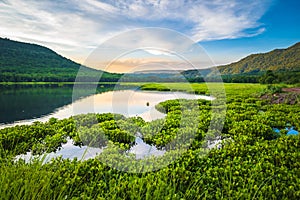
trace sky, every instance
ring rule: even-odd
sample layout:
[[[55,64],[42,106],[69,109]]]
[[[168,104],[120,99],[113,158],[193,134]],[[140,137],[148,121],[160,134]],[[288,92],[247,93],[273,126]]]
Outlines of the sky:
[[[191,67],[202,68],[234,62],[250,54],[266,52],[276,48],[285,48],[300,41],[300,0],[263,0],[259,1],[245,0],[157,0],[124,0],[120,1],[106,0],[42,0],[0,0],[0,37],[43,45],[50,48],[60,54],[75,61],[88,66],[114,72],[125,72],[146,70],[167,69],[183,70]],[[201,47],[203,51],[192,51],[191,41]],[[185,60],[192,60],[196,65],[191,65]]]

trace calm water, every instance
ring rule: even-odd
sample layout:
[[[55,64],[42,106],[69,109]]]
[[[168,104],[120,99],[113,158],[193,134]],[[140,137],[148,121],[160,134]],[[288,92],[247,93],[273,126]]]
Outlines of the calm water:
[[[60,150],[55,153],[50,153],[45,156],[46,157],[42,156],[42,160],[43,158],[45,163],[56,157],[62,156],[62,158],[67,159],[67,158],[72,159],[76,158],[84,160],[91,158],[93,158],[102,152],[105,147],[103,148],[97,148],[85,146],[80,147],[78,146],[73,145],[73,141],[69,139],[67,143],[62,145],[62,146],[61,150]],[[154,145],[150,145],[145,143],[142,138],[138,137],[136,137],[135,141],[135,145],[134,145],[126,152],[129,153],[135,154],[137,160],[138,159],[142,159],[144,158],[152,155],[156,156],[160,156],[164,154],[166,150],[161,150],[157,149]],[[27,161],[35,157],[29,152],[25,153],[27,154],[23,154],[16,157],[16,159],[20,159],[21,158]]]
[[[28,120],[42,117],[50,114],[56,112],[56,109],[60,108],[64,106],[72,103],[73,85],[67,85],[61,86],[53,84],[51,85],[0,85],[0,125],[13,123],[17,121],[24,120]],[[103,87],[99,87],[97,93],[113,90],[114,85],[106,85]],[[78,97],[79,98],[90,95],[90,91],[82,87],[82,91]]]
[[[135,116],[139,116],[148,121],[164,117],[166,115],[155,110],[155,105],[165,100],[185,98],[186,99],[203,99],[212,100],[212,97],[198,95],[188,94],[180,92],[157,92],[153,91],[127,90],[112,91],[115,86],[109,85],[103,85],[97,90],[97,94],[89,92],[88,89],[82,88],[82,91],[73,102],[72,99],[73,86],[46,85],[42,86],[19,86],[1,86],[0,101],[0,111],[1,115],[0,120],[0,128],[2,128],[16,125],[29,124],[35,121],[46,121],[52,117],[61,119],[80,114],[91,113],[109,113],[107,112],[122,114],[128,117]],[[76,157],[82,159],[87,159],[93,157],[102,152],[103,149],[84,146],[82,147],[74,146],[71,140],[68,140],[68,143],[64,144],[61,150],[56,153],[49,154],[48,158],[59,156],[66,158],[72,158]],[[159,150],[154,146],[146,144],[141,138],[137,136],[135,141],[135,145],[130,148],[129,153],[134,153],[138,159],[151,155],[159,156],[164,154],[164,150]],[[32,157],[30,151],[25,155],[18,156],[27,160]]]
[[[164,117],[164,114],[159,112],[155,109],[155,105],[165,100],[182,98],[191,99],[201,98],[210,100],[213,98],[206,96],[196,95],[179,92],[162,92],[148,91],[132,90],[110,91],[113,87],[103,87],[97,92],[103,92],[96,94],[82,97],[72,102],[72,86],[65,86],[61,87],[57,86],[48,86],[44,87],[33,87],[25,88],[19,87],[7,89],[1,92],[0,99],[1,103],[0,107],[1,115],[1,123],[0,128],[12,126],[16,125],[29,124],[35,121],[40,121],[44,122],[48,120],[52,117],[61,119],[80,114],[93,113],[109,113],[107,112],[122,114],[128,117],[135,116],[141,116],[144,120],[149,121]]]
[[[41,86],[27,85],[12,85],[6,86],[0,85],[0,123],[10,123],[21,120],[28,119],[37,118],[48,114],[52,112],[57,108],[63,106],[72,102],[72,86],[59,87],[56,85],[45,85]]]

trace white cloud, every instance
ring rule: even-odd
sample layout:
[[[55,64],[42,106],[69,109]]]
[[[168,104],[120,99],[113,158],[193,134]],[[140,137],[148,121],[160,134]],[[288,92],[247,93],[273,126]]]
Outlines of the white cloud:
[[[135,28],[149,27],[153,26],[173,29],[182,33],[190,37],[196,41],[224,39],[229,38],[250,37],[262,33],[265,29],[258,21],[266,11],[270,3],[269,0],[262,1],[240,0],[162,0],[158,1],[152,0],[105,0],[101,1],[95,0],[76,0],[62,1],[46,0],[42,1],[34,0],[6,0],[0,2],[0,36],[34,43],[44,44],[58,52],[74,59],[81,51],[81,57],[87,56],[92,49],[89,47],[97,46],[102,42],[121,32]],[[142,45],[147,35],[136,36],[136,41]],[[166,36],[162,37],[155,37],[155,42],[159,41],[163,43]],[[121,45],[126,45],[129,41],[123,41]]]
[[[110,13],[114,13],[119,11],[118,8],[115,7],[109,4],[105,3],[95,0],[87,0],[85,1],[81,1],[81,4],[80,4],[82,7],[94,12],[100,11],[99,10],[99,9]]]
[[[160,56],[158,55],[173,56],[175,55],[171,52],[165,51],[166,50],[154,49],[143,49],[144,51],[150,54]]]

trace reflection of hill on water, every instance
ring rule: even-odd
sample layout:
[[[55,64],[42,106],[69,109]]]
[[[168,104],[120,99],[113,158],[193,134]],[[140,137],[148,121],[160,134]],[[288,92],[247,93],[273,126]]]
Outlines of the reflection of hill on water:
[[[73,85],[66,85],[60,86],[57,84],[46,84],[44,85],[0,85],[0,123],[10,123],[16,121],[28,119],[37,118],[51,113],[58,108],[66,105],[72,103]],[[95,93],[96,92],[88,89],[93,88],[88,85],[84,85],[76,88],[76,93],[75,100]],[[114,85],[103,85],[102,87],[98,87],[96,93],[101,93],[102,92],[113,90]]]

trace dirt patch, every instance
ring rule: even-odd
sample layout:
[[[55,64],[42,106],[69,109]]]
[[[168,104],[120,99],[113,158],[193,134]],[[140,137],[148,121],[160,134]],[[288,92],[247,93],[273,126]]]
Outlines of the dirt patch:
[[[300,94],[300,88],[283,88],[282,91],[285,92],[291,92]]]
[[[282,89],[283,93],[267,94],[265,94],[259,98],[263,99],[261,100],[266,100],[273,104],[288,104],[293,105],[299,103],[300,97],[300,88],[284,88]]]

